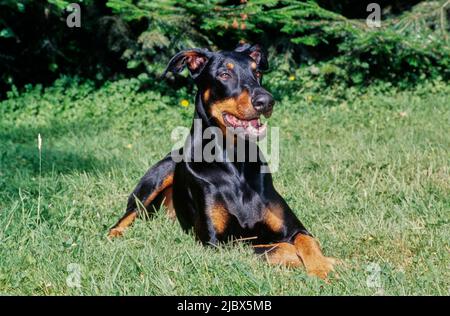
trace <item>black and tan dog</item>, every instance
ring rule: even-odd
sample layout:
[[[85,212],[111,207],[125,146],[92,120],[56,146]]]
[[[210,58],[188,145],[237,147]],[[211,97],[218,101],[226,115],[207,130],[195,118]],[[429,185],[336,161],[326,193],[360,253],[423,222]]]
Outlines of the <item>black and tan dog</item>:
[[[169,209],[174,210],[183,230],[193,230],[198,239],[205,244],[214,244],[232,239],[250,239],[258,253],[264,253],[270,263],[294,266],[304,266],[309,274],[324,278],[333,268],[335,260],[323,255],[318,243],[306,229],[274,187],[270,173],[262,173],[260,168],[266,165],[259,153],[258,158],[252,162],[240,159],[205,162],[181,161],[175,162],[171,153],[147,171],[129,198],[126,213],[109,232],[110,237],[119,236],[137,218],[140,204],[149,212],[159,208],[162,203]],[[260,122],[260,115],[270,116],[274,103],[272,95],[261,86],[262,72],[268,68],[267,59],[258,45],[251,46],[246,44],[239,46],[233,51],[213,52],[203,49],[193,49],[180,52],[171,59],[166,71],[179,72],[187,67],[198,89],[196,97],[194,119],[200,120],[202,132],[209,127],[217,127],[223,131],[222,138],[233,137],[232,146],[236,146],[236,135],[249,145],[253,136],[260,136],[265,132],[266,126]],[[201,132],[197,134],[193,123],[189,138],[189,146],[183,150],[193,152],[198,148],[202,149],[206,143]],[[228,127],[238,131],[230,136]],[[228,155],[224,149],[223,155]]]

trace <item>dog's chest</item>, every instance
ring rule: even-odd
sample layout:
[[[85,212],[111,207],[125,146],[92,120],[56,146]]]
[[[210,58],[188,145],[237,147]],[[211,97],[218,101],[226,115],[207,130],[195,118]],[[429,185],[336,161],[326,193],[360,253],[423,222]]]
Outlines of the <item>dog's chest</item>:
[[[243,178],[238,181],[234,181],[228,185],[221,188],[220,193],[225,205],[224,206],[227,211],[234,217],[241,228],[246,229],[253,229],[256,224],[260,223],[263,219],[265,208],[265,202],[261,192],[258,187],[252,186],[252,183]]]

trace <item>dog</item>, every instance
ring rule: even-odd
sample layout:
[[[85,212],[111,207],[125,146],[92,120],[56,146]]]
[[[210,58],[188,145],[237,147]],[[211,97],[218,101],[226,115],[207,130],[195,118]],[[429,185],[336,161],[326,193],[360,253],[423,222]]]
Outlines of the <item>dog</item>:
[[[265,255],[269,263],[297,267],[304,266],[308,274],[325,279],[336,263],[334,258],[324,256],[318,243],[298,219],[286,202],[274,187],[270,172],[261,172],[261,168],[268,166],[258,150],[257,160],[251,161],[247,159],[215,161],[174,161],[172,152],[148,170],[129,197],[125,214],[109,231],[110,238],[122,235],[124,231],[138,217],[140,205],[151,214],[163,204],[176,216],[184,231],[192,231],[201,243],[214,245],[234,239],[249,240],[256,253]],[[259,45],[240,44],[234,51],[212,52],[206,49],[192,49],[181,51],[170,60],[163,77],[169,72],[180,73],[186,66],[197,88],[194,119],[202,123],[192,126],[188,137],[189,141],[178,153],[193,153],[197,149],[204,149],[207,143],[201,135],[208,128],[217,128],[223,133],[214,139],[228,142],[232,149],[242,139],[247,155],[254,138],[265,134],[266,125],[261,123],[260,116],[270,117],[275,103],[274,98],[261,84],[263,72],[268,71],[268,61],[265,53]],[[221,157],[228,157],[223,142],[216,141],[216,152]],[[229,133],[227,129],[232,129],[235,133]]]

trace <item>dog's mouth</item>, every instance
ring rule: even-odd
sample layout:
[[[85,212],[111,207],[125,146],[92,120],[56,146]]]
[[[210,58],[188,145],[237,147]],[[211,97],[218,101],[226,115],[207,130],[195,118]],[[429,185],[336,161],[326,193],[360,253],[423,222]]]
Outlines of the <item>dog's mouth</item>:
[[[260,117],[249,119],[241,119],[231,114],[224,112],[223,117],[225,123],[227,127],[234,129],[233,133],[234,132],[238,134],[243,134],[247,136],[255,137],[256,138],[260,138],[264,136],[266,132],[267,128],[267,123],[262,123]]]

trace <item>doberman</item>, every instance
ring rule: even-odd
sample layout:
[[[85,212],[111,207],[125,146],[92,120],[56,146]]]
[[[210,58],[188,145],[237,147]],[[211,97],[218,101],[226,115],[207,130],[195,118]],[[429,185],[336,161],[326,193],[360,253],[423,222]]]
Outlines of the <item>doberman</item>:
[[[109,232],[109,237],[120,236],[139,214],[139,208],[143,206],[147,212],[152,212],[163,204],[174,213],[185,232],[193,229],[196,237],[203,243],[215,245],[232,239],[250,240],[256,252],[265,255],[269,263],[293,266],[304,266],[310,275],[326,278],[336,262],[334,258],[324,257],[318,243],[297,218],[286,202],[275,189],[270,172],[260,172],[266,164],[258,149],[258,157],[252,162],[247,159],[229,159],[208,162],[184,160],[180,161],[173,160],[173,152],[148,170],[130,196],[125,214]],[[223,141],[232,138],[231,147],[236,148],[239,139],[244,139],[246,155],[254,138],[263,135],[267,126],[261,123],[260,116],[270,117],[275,103],[271,94],[261,86],[262,73],[268,69],[267,57],[259,45],[241,44],[233,51],[212,52],[206,49],[192,49],[179,52],[170,61],[163,76],[169,72],[180,73],[186,66],[198,89],[196,96],[194,119],[201,122],[200,127],[192,126],[188,137],[190,141],[180,151],[194,152],[198,148],[203,149],[207,145],[202,133],[211,126],[220,129],[223,133],[214,138],[218,140],[222,136],[222,142],[216,141],[216,150],[227,157],[228,151],[221,152]],[[232,135],[228,129],[235,129]]]

